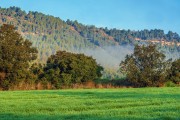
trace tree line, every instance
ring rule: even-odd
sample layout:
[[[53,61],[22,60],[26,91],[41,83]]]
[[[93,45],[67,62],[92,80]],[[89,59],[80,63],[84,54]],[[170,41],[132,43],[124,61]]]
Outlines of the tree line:
[[[69,86],[76,83],[82,83],[87,81],[96,79],[102,76],[101,71],[104,69],[99,65],[97,64],[95,60],[91,57],[86,56],[83,54],[76,54],[63,51],[57,51],[56,55],[51,55],[48,59],[46,65],[41,65],[36,63],[35,61],[37,58],[37,54],[38,52],[36,48],[32,47],[32,43],[28,40],[24,40],[22,37],[15,29],[12,25],[8,25],[4,24],[4,25],[0,27],[0,87],[5,90],[6,90],[23,81],[29,84],[39,82],[48,82],[52,84],[53,88],[60,88],[63,86]]]
[[[74,84],[80,83],[84,83],[88,81],[93,81],[101,78],[103,69],[103,67],[97,64],[96,60],[83,54],[77,54],[64,51],[57,51],[56,54],[50,56],[47,61],[45,65],[37,64],[36,62],[38,50],[34,47],[32,47],[32,43],[28,40],[25,39],[16,31],[14,26],[5,24],[0,27],[0,86],[3,90],[7,90],[16,85],[22,82],[29,84],[42,82],[43,83],[50,83],[53,89],[57,89],[62,88],[65,86],[70,87]],[[166,81],[171,81],[178,84],[180,82],[180,78],[179,59],[171,63],[170,60],[168,61],[165,60],[165,55],[157,50],[155,45],[142,45],[144,46],[137,45],[134,50],[134,53],[131,55],[127,55],[125,61],[121,61],[120,67],[121,71],[125,73],[127,77],[127,81],[132,84],[132,86],[138,87],[155,86],[159,86],[163,85]]]

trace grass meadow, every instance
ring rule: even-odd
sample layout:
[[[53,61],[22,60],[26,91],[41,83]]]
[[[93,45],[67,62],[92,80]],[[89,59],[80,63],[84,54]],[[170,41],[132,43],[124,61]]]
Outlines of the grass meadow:
[[[140,120],[180,120],[180,88],[178,87],[166,88],[131,88],[109,89],[80,89],[58,90],[50,90],[18,91],[0,91],[0,120],[15,120],[13,119],[22,120],[70,120],[85,120],[83,119],[92,120]]]

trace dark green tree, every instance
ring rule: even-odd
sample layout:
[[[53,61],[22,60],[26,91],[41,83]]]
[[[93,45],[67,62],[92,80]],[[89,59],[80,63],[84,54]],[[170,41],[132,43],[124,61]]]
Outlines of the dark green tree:
[[[165,55],[157,50],[155,45],[149,44],[151,45],[145,46],[146,45],[139,46],[135,46],[133,54],[129,55],[126,56],[125,60],[120,63],[121,71],[122,71],[125,73],[126,73],[128,81],[133,85],[137,87],[157,86],[161,86],[166,80],[168,65],[168,61],[165,61]]]
[[[172,63],[170,70],[169,79],[173,82],[177,84],[179,84],[180,82],[180,59],[178,59],[173,62]]]
[[[44,70],[45,70],[44,77],[49,81],[56,87],[54,88],[60,88],[63,86],[69,86],[76,83],[83,83],[89,80],[94,80],[102,76],[101,71],[104,69],[96,63],[95,59],[94,59],[91,57],[86,56],[83,54],[76,54],[68,52],[62,51],[58,51],[55,55],[51,55],[48,60],[47,63],[47,65]]]
[[[15,28],[11,25],[4,24],[4,25],[0,27],[0,87],[4,88],[2,89],[7,89],[12,85],[16,84],[21,81],[24,80],[28,79],[29,71],[28,72],[29,67],[29,63],[37,58],[37,52],[36,48],[31,47],[32,43],[27,40],[24,40],[20,34],[16,31],[15,32]]]
[[[34,78],[37,83],[42,77],[44,72],[43,69],[43,65],[41,64],[33,63],[30,68],[31,69],[29,69],[31,73],[36,77]]]

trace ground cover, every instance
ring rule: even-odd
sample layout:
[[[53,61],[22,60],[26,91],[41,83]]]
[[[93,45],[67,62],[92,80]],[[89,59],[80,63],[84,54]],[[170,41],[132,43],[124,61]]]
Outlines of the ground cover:
[[[26,120],[39,120],[43,119],[49,120],[58,119],[63,120],[82,119],[95,120],[93,119],[102,120],[117,120],[121,119],[126,120],[152,120],[156,119],[161,120],[175,120],[180,119],[180,87],[166,87],[162,88],[131,88],[109,89],[80,89],[58,90],[46,90],[38,91],[40,90],[28,91],[0,91],[0,119],[3,120],[25,119]]]

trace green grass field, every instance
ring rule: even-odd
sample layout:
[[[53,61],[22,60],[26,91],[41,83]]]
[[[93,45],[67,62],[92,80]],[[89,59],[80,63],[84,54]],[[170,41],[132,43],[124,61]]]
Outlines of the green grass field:
[[[77,119],[89,119],[87,120],[95,119],[99,120],[103,119],[108,120],[120,120],[118,119],[127,120],[149,120],[153,119],[160,120],[176,120],[180,119],[180,88],[176,87],[172,88],[133,88],[111,89],[95,89],[57,90],[31,91],[10,91],[0,92],[0,120],[22,119],[23,120],[39,120],[43,119],[47,120],[62,119],[68,120]]]

